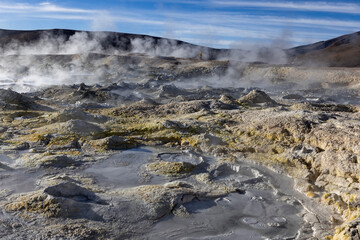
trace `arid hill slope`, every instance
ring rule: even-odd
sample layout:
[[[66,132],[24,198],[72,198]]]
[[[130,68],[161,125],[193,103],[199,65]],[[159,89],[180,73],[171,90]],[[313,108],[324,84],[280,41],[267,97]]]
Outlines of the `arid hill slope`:
[[[173,56],[175,51],[180,51],[180,57],[184,56],[185,57],[198,57],[201,51],[204,59],[214,59],[228,50],[216,49],[197,45],[177,40],[146,35],[111,32],[98,32],[82,31],[62,29],[36,30],[23,31],[13,30],[0,30],[0,47],[3,49],[15,48],[27,46],[32,47],[35,45],[44,43],[47,45],[50,43],[54,45],[62,45],[72,43],[78,40],[83,46],[85,43],[90,46],[86,51],[93,51],[111,53],[115,50],[118,51],[129,52],[133,51],[168,56]]]
[[[325,41],[323,41],[308,45],[300,46],[287,50],[287,52],[289,55],[292,63],[296,64],[305,65],[315,65],[335,67],[360,67],[360,32],[355,33],[349,34]]]
[[[44,49],[43,45],[50,46],[56,49],[64,48],[71,44],[81,43],[80,49],[86,49],[82,52],[75,53],[92,52],[99,52],[109,54],[116,52],[134,52],[160,56],[167,56],[189,58],[199,58],[201,51],[203,60],[224,59],[234,59],[242,61],[257,61],[269,63],[280,63],[274,59],[278,57],[272,49],[268,48],[263,48],[249,51],[236,49],[218,49],[201,46],[177,40],[145,35],[123,33],[111,32],[93,32],[61,29],[39,30],[20,31],[16,30],[0,30],[0,53],[7,53],[11,50],[20,50],[14,54],[23,54],[22,47],[30,47],[34,50],[34,45]],[[290,64],[298,65],[340,67],[360,67],[360,31],[328,40],[284,50],[288,58]],[[256,58],[249,58],[248,55],[254,55]],[[57,52],[49,52],[49,54],[53,54]]]

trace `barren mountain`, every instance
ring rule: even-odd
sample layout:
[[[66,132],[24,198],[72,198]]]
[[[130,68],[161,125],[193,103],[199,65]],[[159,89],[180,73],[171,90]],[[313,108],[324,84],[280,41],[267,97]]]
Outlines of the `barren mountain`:
[[[201,46],[177,40],[145,35],[111,32],[94,32],[59,29],[53,29],[49,30],[33,30],[28,31],[8,30],[0,30],[0,45],[3,53],[18,54],[23,54],[23,48],[29,46],[33,48],[34,45],[47,46],[51,45],[53,52],[46,53],[65,53],[60,51],[63,45],[66,47],[70,43],[76,42],[81,44],[85,41],[93,43],[85,46],[80,46],[76,50],[84,52],[94,52],[112,54],[115,52],[134,52],[160,56],[166,56],[192,58],[199,58],[201,53],[203,59],[209,60],[218,59],[234,59],[248,62],[285,63],[277,60],[280,49],[264,48],[264,47],[257,50],[219,49]],[[360,32],[356,32],[328,40],[284,50],[284,54],[288,56],[289,63],[297,65],[310,65],[336,67],[360,67]]]
[[[181,57],[198,57],[201,51],[203,59],[214,59],[227,52],[229,50],[217,49],[196,45],[177,40],[144,35],[112,32],[93,32],[72,30],[60,29],[51,29],[49,30],[33,30],[28,31],[8,30],[0,30],[0,46],[3,51],[10,49],[9,48],[13,50],[28,46],[32,47],[35,45],[45,43],[46,46],[50,44],[56,48],[51,50],[57,50],[61,49],[61,44],[77,41],[83,45],[85,40],[90,47],[83,52],[90,52],[113,53],[113,51],[128,52],[134,51],[158,55],[169,56],[176,55],[175,51],[179,51],[181,53],[176,53]],[[187,54],[182,55],[181,50]],[[88,44],[92,42],[96,44]]]
[[[287,51],[290,56],[290,58],[294,64],[307,65],[314,65],[334,67],[360,67],[360,32],[355,33],[349,34],[325,41],[323,41],[308,45],[300,46],[287,50]]]

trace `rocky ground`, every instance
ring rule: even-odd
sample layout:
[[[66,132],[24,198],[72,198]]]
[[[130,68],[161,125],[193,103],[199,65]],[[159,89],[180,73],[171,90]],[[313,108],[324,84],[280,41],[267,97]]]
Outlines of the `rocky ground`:
[[[234,63],[226,61],[204,61],[191,59],[155,58],[132,54],[126,56],[86,55],[93,61],[82,60],[83,72],[89,73],[92,68],[105,69],[95,85],[95,77],[91,82],[55,86],[39,89],[31,82],[20,85],[13,81],[2,82],[17,90],[26,87],[33,91],[23,94],[8,90],[0,90],[0,141],[1,145],[0,172],[1,238],[8,239],[159,239],[159,232],[172,228],[165,224],[171,220],[180,226],[196,213],[191,211],[198,205],[209,203],[219,206],[228,202],[248,205],[264,201],[263,205],[274,213],[264,215],[270,218],[263,223],[253,216],[230,216],[242,220],[245,229],[259,229],[252,236],[283,239],[359,239],[360,225],[360,163],[358,159],[360,152],[358,140],[360,135],[359,92],[360,71],[356,69],[313,69],[297,67]],[[53,55],[35,63],[44,67],[46,62],[56,61],[63,70],[77,56],[64,56],[60,61]],[[233,222],[210,235],[225,239],[224,233],[241,234],[236,232],[238,224]],[[261,167],[265,166],[294,180],[294,191],[289,181]],[[173,239],[186,237],[174,234]],[[204,234],[203,239],[212,239]]]

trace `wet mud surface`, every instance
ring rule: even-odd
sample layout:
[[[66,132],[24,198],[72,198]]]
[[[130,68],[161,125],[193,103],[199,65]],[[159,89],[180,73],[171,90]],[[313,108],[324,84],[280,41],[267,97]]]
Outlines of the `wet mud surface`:
[[[263,173],[255,167],[244,163],[217,165],[215,157],[205,157],[196,153],[182,152],[175,149],[142,147],[128,150],[114,154],[87,166],[82,170],[52,170],[30,171],[14,170],[1,175],[2,191],[6,193],[2,198],[17,194],[26,195],[42,188],[42,182],[50,179],[54,180],[54,176],[67,181],[45,189],[43,193],[65,202],[69,202],[84,211],[95,211],[91,213],[67,213],[70,219],[84,218],[90,221],[99,221],[110,227],[118,224],[115,219],[110,218],[105,214],[112,209],[120,214],[127,215],[136,215],[140,213],[133,211],[137,204],[129,202],[123,207],[116,206],[121,198],[123,202],[122,195],[112,196],[108,193],[141,186],[164,185],[181,181],[186,188],[199,188],[199,181],[195,179],[196,173],[207,174],[213,179],[211,185],[223,184],[237,189],[228,192],[224,191],[216,196],[207,196],[203,192],[208,186],[202,186],[202,190],[193,189],[190,194],[182,194],[181,198],[166,215],[154,220],[148,219],[149,222],[143,233],[146,239],[231,239],[235,238],[248,239],[274,238],[281,239],[296,238],[300,233],[300,229],[304,222],[303,215],[307,212],[296,198],[283,192],[291,192],[291,186],[274,186],[282,179],[276,174]],[[175,176],[164,176],[147,170],[147,165],[155,161],[194,164],[198,168],[190,174]],[[34,222],[21,219],[17,214],[7,214],[2,216],[2,222],[9,224],[14,224],[20,220],[22,224],[14,234],[9,231],[2,233],[2,238],[7,239],[23,236],[33,224],[44,224],[43,220],[52,225],[60,220],[50,219],[46,220],[39,218]],[[94,193],[77,186],[78,181],[68,181],[76,175],[79,179],[86,179],[92,182],[92,186],[98,188]],[[36,239],[42,231],[30,235]],[[133,238],[143,238],[135,231]],[[75,211],[72,206],[67,210]],[[292,180],[286,179],[290,185]],[[209,192],[217,190],[209,188]],[[115,237],[110,231],[109,236]]]

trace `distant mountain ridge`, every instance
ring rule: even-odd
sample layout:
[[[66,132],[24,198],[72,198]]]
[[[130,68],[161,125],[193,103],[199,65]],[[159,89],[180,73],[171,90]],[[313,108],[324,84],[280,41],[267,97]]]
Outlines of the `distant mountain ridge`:
[[[88,33],[90,37],[99,34],[105,33],[106,37],[102,40],[105,48],[110,46],[118,48],[125,51],[130,50],[130,41],[134,39],[139,39],[152,38],[156,42],[163,38],[145,35],[124,33],[110,32],[96,32],[62,29],[36,30],[8,30],[0,29],[0,46],[3,46],[15,40],[24,43],[31,43],[39,40],[46,34],[56,37],[64,37],[66,42],[68,40],[77,33]],[[186,44],[197,46],[192,44],[177,40],[173,40],[177,45]]]
[[[88,42],[96,39],[102,50],[111,52],[115,50],[129,52],[136,50],[139,52],[150,53],[167,56],[185,57],[200,58],[200,52],[204,60],[223,59],[234,57],[239,60],[246,59],[247,51],[228,49],[219,49],[197,45],[178,40],[145,35],[113,32],[93,32],[62,29],[36,30],[0,30],[0,48],[4,49],[8,47],[12,48],[15,43],[21,46],[33,44],[41,40],[45,36],[49,36],[54,39],[59,38],[65,43],[70,41],[77,34],[86,34]],[[297,65],[326,66],[335,67],[360,67],[360,32],[344,35],[336,38],[307,45],[300,46],[284,50],[284,54],[288,57],[288,64]],[[272,53],[273,52],[267,50],[259,49],[257,53],[260,57],[255,61],[266,61]],[[86,45],[83,41],[81,45]],[[263,56],[265,51],[265,57]]]
[[[13,43],[25,45],[33,44],[45,37],[50,37],[54,39],[61,38],[64,43],[68,41],[77,34],[86,34],[88,42],[95,39],[99,40],[98,42],[103,50],[132,51],[134,47],[132,41],[136,40],[139,42],[138,47],[144,48],[144,51],[152,51],[163,46],[170,49],[168,50],[185,49],[189,52],[193,51],[192,55],[198,56],[201,51],[204,59],[215,59],[224,52],[226,53],[229,50],[218,49],[207,47],[197,45],[178,40],[151,36],[147,35],[112,32],[96,32],[61,29],[37,30],[4,30],[0,29],[0,47],[3,48],[7,47]]]
[[[305,65],[314,65],[336,67],[360,67],[360,31],[354,33],[345,35],[325,41],[321,41],[316,43],[297,47],[286,50],[290,60],[292,64]]]

